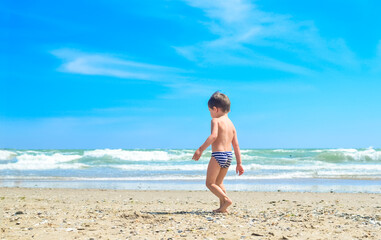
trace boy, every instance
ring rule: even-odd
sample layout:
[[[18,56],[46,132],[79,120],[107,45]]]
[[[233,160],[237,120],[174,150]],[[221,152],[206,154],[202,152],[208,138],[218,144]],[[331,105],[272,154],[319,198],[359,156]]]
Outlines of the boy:
[[[211,134],[201,146],[201,147],[196,150],[192,159],[198,161],[202,153],[209,145],[212,145],[212,155],[207,170],[206,185],[210,191],[220,199],[220,207],[212,212],[227,213],[227,208],[232,204],[232,200],[226,195],[226,190],[223,184],[223,180],[226,175],[232,159],[232,144],[237,162],[236,171],[241,176],[244,172],[242,164],[240,151],[235,127],[227,115],[230,110],[230,100],[226,95],[216,91],[211,97],[208,102],[209,110],[212,118],[211,123]]]

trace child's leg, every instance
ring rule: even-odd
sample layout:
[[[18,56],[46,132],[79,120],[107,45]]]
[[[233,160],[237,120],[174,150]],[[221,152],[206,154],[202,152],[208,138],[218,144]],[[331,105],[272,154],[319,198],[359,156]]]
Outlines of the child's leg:
[[[216,179],[216,183],[222,190],[226,195],[226,190],[223,183],[224,178],[226,175],[228,171],[228,168],[221,168],[219,173]],[[224,203],[225,202],[220,199],[220,209],[223,205]]]
[[[220,202],[224,202],[219,210],[219,211],[226,212],[226,208],[230,205],[231,205],[231,201],[226,194],[221,188],[220,186],[216,184],[217,177],[218,177],[221,171],[221,170],[226,173],[223,173],[226,175],[227,170],[223,170],[219,165],[216,160],[212,157],[209,163],[207,172],[206,185],[211,192],[217,196],[220,200]]]

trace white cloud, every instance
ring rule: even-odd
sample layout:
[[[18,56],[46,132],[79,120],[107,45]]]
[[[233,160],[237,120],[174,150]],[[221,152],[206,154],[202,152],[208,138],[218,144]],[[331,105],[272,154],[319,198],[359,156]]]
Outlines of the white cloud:
[[[294,21],[291,16],[261,11],[256,5],[249,1],[241,0],[186,0],[186,3],[193,7],[202,9],[205,14],[210,20],[205,24],[211,32],[216,35],[216,40],[199,42],[191,46],[175,46],[176,51],[186,58],[199,64],[240,65],[255,66],[276,69],[282,71],[305,75],[309,75],[326,68],[348,67],[356,68],[359,64],[354,55],[342,39],[327,40],[322,37],[312,21]]]
[[[59,70],[64,72],[88,75],[96,75],[107,76],[130,79],[134,79],[154,81],[168,81],[169,78],[173,79],[177,74],[184,71],[179,69],[160,65],[155,65],[122,59],[104,54],[98,53],[86,53],[70,49],[60,49],[52,51],[53,55],[65,61],[60,67]]]
[[[230,24],[244,21],[250,14],[252,10],[252,4],[245,1],[239,0],[185,0],[189,5],[194,7],[201,8],[206,12],[207,16],[213,19],[218,19],[223,21],[226,23]]]

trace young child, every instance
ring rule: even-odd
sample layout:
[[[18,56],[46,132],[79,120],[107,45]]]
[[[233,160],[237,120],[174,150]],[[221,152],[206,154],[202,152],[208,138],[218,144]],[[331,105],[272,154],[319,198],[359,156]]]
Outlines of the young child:
[[[192,159],[199,160],[204,150],[208,148],[209,145],[212,145],[212,155],[207,170],[206,185],[210,191],[220,199],[220,207],[213,212],[227,213],[227,208],[232,204],[232,200],[227,196],[223,181],[226,175],[232,159],[232,144],[233,146],[237,164],[236,169],[236,173],[243,175],[244,171],[242,164],[240,150],[238,142],[236,130],[232,122],[228,117],[228,113],[230,110],[230,100],[226,95],[216,91],[211,97],[208,102],[209,110],[212,118],[211,123],[211,134],[201,146],[196,151]]]

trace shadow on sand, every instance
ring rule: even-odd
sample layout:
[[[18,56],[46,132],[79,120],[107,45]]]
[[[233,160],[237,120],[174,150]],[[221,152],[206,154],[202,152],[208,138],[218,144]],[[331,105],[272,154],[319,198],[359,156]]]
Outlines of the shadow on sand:
[[[175,212],[167,211],[149,212],[144,212],[142,211],[141,213],[156,215],[189,215],[187,214],[195,215],[200,215],[202,216],[207,215],[211,215],[220,214],[210,211],[173,211]]]

